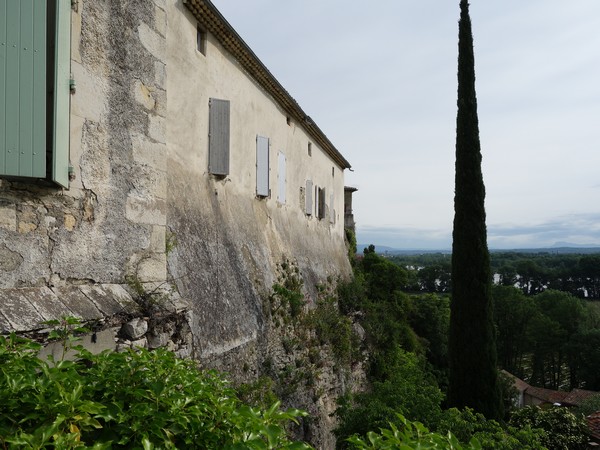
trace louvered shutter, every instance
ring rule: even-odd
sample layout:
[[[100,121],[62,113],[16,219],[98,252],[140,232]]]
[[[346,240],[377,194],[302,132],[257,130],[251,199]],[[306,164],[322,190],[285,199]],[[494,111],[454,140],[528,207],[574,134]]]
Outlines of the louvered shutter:
[[[265,197],[269,196],[269,139],[261,136],[257,136],[256,149],[257,154],[256,156],[256,160],[257,196]]]
[[[330,195],[329,214],[330,212],[330,223],[334,224],[335,222],[335,218],[334,199],[334,195],[332,192]]]
[[[58,0],[54,1],[55,9],[51,16],[48,7],[49,2],[42,0],[0,0],[0,175],[23,177],[46,178],[49,174],[51,179],[64,187],[68,187],[70,90],[70,22],[71,5],[70,0]],[[51,128],[52,140],[48,149],[47,134],[48,124]],[[47,167],[47,152],[52,154],[50,170]],[[48,85],[48,73],[52,73],[53,85]],[[54,54],[48,54],[48,48],[54,48]],[[48,33],[48,23],[55,28]],[[51,108],[47,108],[47,101],[52,101]],[[51,110],[51,123],[47,120]],[[49,21],[49,16],[55,19]]]
[[[319,188],[318,193],[318,218],[322,220],[325,216],[325,203],[326,193],[325,188]]]
[[[312,180],[307,180],[306,182],[305,197],[305,213],[308,215],[312,215],[313,209],[313,191],[312,193],[313,185]]]
[[[224,176],[229,174],[230,144],[230,102],[227,100],[223,100],[211,98],[209,103],[209,173]]]
[[[46,57],[47,35],[46,29],[47,1],[30,1],[0,0],[0,175],[46,178]]]
[[[286,202],[286,159],[285,154],[279,151],[278,158],[278,202],[282,204]]]
[[[52,180],[64,187],[68,187],[69,181],[69,153],[70,131],[70,85],[71,69],[70,65],[71,51],[70,47],[71,39],[71,0],[56,0],[55,56],[54,69],[53,139],[52,148],[53,155],[52,160]],[[37,0],[33,3],[45,3]]]

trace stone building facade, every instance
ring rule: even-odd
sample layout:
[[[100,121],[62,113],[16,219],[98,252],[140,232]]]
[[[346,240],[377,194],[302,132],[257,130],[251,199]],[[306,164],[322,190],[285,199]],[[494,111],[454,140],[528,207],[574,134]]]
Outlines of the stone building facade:
[[[123,331],[114,316],[128,322],[134,314],[129,306],[158,292],[178,324],[184,316],[190,336],[168,335],[153,329],[140,345],[159,342],[185,354],[217,363],[238,354],[259,365],[258,341],[265,325],[263,303],[277,277],[277,266],[284,260],[292,261],[304,276],[307,304],[315,300],[318,283],[351,275],[344,239],[344,171],[351,165],[259,60],[209,0],[145,0],[141,1],[81,0],[27,2],[2,1],[0,72],[5,88],[0,97],[4,112],[0,117],[0,330],[29,331],[39,329],[42,321],[66,315],[104,321],[116,336]],[[148,316],[147,305],[139,305],[137,316]]]

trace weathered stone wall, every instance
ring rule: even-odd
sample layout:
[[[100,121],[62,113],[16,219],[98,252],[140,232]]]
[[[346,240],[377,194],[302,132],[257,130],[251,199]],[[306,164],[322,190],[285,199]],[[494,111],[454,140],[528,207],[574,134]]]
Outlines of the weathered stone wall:
[[[167,81],[168,104],[167,125],[168,173],[168,227],[177,240],[177,246],[168,256],[168,266],[182,295],[191,302],[199,332],[197,346],[202,357],[223,353],[257,339],[264,327],[263,301],[275,281],[276,266],[285,259],[292,260],[303,272],[308,302],[316,298],[316,285],[328,279],[349,276],[350,268],[344,242],[343,213],[344,190],[343,171],[309,136],[300,123],[290,119],[280,105],[251,78],[211,34],[207,32],[205,53],[197,51],[197,21],[180,0],[167,0],[168,29],[167,48],[169,75]],[[208,130],[210,97],[229,100],[231,105],[230,146],[230,173],[222,179],[208,174]],[[270,138],[270,196],[263,198],[256,196],[256,135]],[[307,216],[305,208],[306,188],[307,179],[326,190],[326,203],[329,207],[325,218],[318,220],[313,213]],[[286,174],[281,174],[278,168],[278,152],[286,155]],[[285,175],[285,202],[280,201],[280,179]]]
[[[280,336],[271,326],[264,304],[277,280],[277,266],[284,260],[293,261],[302,273],[307,309],[316,301],[318,284],[350,275],[343,233],[343,170],[314,143],[308,154],[309,135],[236,62],[210,34],[205,56],[196,51],[196,22],[180,0],[78,0],[72,13],[72,73],[78,89],[71,97],[70,160],[75,176],[67,190],[27,181],[0,180],[0,331],[43,332],[42,321],[71,315],[100,325],[85,341],[94,350],[125,346],[168,347],[182,356],[194,356],[207,366],[229,371],[235,379],[249,381],[257,377],[268,359],[281,369],[290,364]],[[207,174],[208,99],[212,97],[232,100],[231,175],[220,179]],[[320,416],[313,442],[328,442],[328,416],[346,380],[331,368],[323,368],[322,396],[314,394],[316,387],[300,388],[294,401]],[[256,134],[271,138],[270,169],[272,195],[264,199],[256,197]],[[320,220],[305,213],[306,180],[327,190],[327,216]],[[164,298],[179,305],[161,311],[127,310],[149,291],[175,288]],[[277,157],[280,151],[287,155],[286,202],[279,202]]]
[[[126,275],[130,275],[143,282],[164,282],[166,278],[165,234],[166,228],[166,169],[164,117],[166,110],[165,46],[166,18],[164,7],[151,1],[78,1],[72,13],[72,56],[71,69],[77,88],[71,99],[70,161],[75,172],[69,189],[44,186],[33,181],[0,181],[0,289],[33,288],[28,295],[36,305],[48,292],[60,296],[59,290],[78,285],[125,284]],[[9,294],[2,294],[1,317]]]

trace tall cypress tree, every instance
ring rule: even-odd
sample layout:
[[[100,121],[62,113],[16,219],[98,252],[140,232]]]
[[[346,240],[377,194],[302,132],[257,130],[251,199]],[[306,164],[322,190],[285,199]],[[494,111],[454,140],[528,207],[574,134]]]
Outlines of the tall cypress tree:
[[[448,402],[450,406],[473,408],[487,417],[497,419],[502,417],[502,405],[497,373],[495,339],[493,324],[491,298],[491,275],[485,218],[485,190],[481,168],[481,155],[477,109],[472,29],[467,0],[461,0],[460,5],[458,75],[458,101],[456,146],[454,216],[452,262],[452,293],[449,347],[449,382]]]

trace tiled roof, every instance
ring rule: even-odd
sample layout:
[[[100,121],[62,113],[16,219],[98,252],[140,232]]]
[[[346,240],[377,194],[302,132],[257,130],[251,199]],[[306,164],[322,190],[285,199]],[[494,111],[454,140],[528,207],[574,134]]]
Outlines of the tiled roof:
[[[541,388],[530,386],[525,390],[525,394],[543,401],[554,404],[554,403],[558,403],[562,404],[567,396],[569,395],[569,392],[559,391],[549,389]]]
[[[600,442],[600,410],[590,415],[586,418],[588,426],[590,430],[590,434],[591,438],[597,442]]]
[[[578,406],[584,401],[593,396],[598,395],[598,392],[591,391],[587,390],[577,389],[573,389],[564,400],[564,403],[568,403],[569,405]]]
[[[514,387],[520,392],[524,392],[530,385],[526,382],[517,377],[509,372],[505,370],[501,370],[501,372],[512,379],[514,383]]]
[[[290,117],[294,118],[333,160],[343,169],[352,168],[350,164],[336,148],[321,130],[270,72],[217,9],[210,0],[183,0],[185,5],[203,27],[217,38],[221,44],[239,63],[256,82],[277,101]]]

